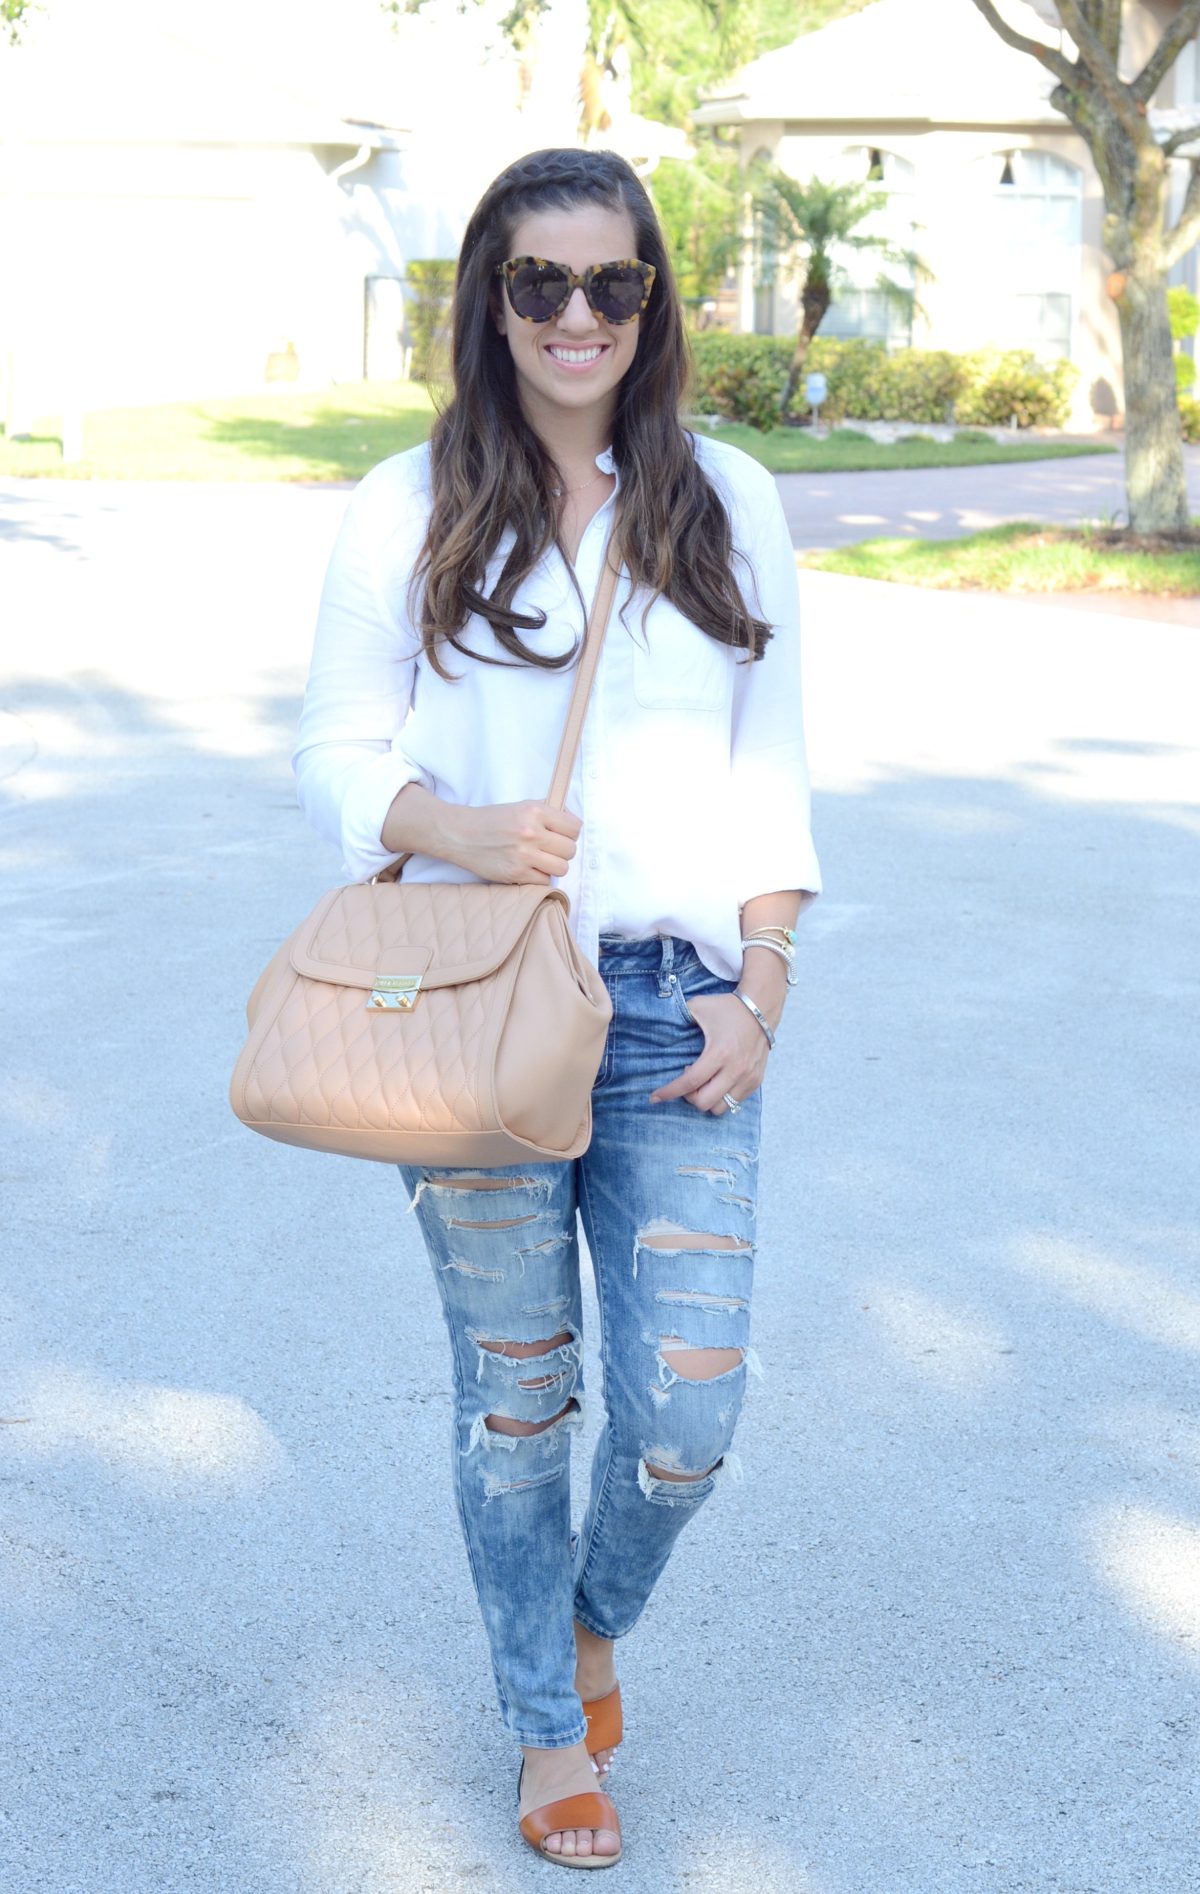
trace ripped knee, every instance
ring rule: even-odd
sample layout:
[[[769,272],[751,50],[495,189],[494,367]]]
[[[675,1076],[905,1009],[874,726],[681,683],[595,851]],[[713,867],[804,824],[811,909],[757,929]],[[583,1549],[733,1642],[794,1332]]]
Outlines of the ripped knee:
[[[513,1359],[527,1359],[546,1354],[572,1341],[573,1337],[570,1330],[563,1330],[551,1339],[529,1343],[519,1343],[508,1341],[479,1340],[478,1345],[486,1350]],[[521,1382],[522,1386],[534,1384]]]
[[[567,1414],[578,1408],[578,1401],[573,1397],[558,1413],[542,1421],[529,1422],[502,1415],[488,1414],[485,1419],[485,1425],[490,1432],[516,1437],[526,1437],[543,1433],[563,1419]]]
[[[636,1232],[633,1247],[633,1276],[637,1276],[641,1252],[753,1252],[754,1244],[743,1237],[728,1234],[693,1231],[667,1218],[658,1217]]]
[[[648,1460],[643,1462],[647,1473],[654,1479],[686,1483],[710,1477],[722,1463],[720,1459],[711,1466],[699,1472],[682,1472],[677,1470],[663,1468]]]
[[[742,1364],[746,1352],[740,1348],[689,1347],[679,1337],[663,1337],[661,1343],[662,1358],[677,1376],[694,1381],[710,1380],[731,1372]]]

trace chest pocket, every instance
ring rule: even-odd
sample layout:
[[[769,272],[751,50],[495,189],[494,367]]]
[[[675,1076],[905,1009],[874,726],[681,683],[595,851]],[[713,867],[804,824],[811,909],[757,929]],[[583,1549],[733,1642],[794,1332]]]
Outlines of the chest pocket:
[[[638,704],[651,709],[715,711],[726,707],[732,682],[730,668],[736,656],[731,649],[718,643],[685,618],[665,600],[657,600],[649,613],[643,633],[639,615],[633,617],[633,691]]]

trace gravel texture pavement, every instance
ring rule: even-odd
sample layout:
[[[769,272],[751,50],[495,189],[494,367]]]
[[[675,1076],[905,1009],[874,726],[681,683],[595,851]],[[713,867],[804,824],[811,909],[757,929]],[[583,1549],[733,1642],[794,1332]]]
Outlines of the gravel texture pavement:
[[[848,472],[776,476],[796,547],[830,549],[873,537],[953,538],[1011,521],[1031,519],[1054,524],[1075,524],[1089,520],[1120,525],[1128,523],[1122,454],[895,472]],[[1192,513],[1200,515],[1200,447],[1184,448]]]
[[[612,1781],[624,1826],[623,1888],[733,1894],[1193,1894],[1200,1640],[1200,1227],[1196,1199],[1200,649],[1190,627],[804,575],[807,725],[825,893],[803,920],[797,985],[767,1079],[754,1340],[766,1374],[752,1384],[737,1443],[746,1471],[692,1523],[642,1623],[619,1650],[629,1733]],[[53,487],[0,486],[0,804],[5,1268],[0,1293],[0,1589],[6,1681],[0,1718],[0,1886],[9,1894],[500,1894],[556,1881],[517,1838],[515,1747],[502,1730],[450,1494],[446,1341],[418,1234],[392,1171],[271,1146],[233,1121],[224,1096],[249,986],[338,866],[298,817],[287,762],[321,572],[346,494],[274,488]],[[1063,463],[1055,477],[1077,481],[1102,464]]]

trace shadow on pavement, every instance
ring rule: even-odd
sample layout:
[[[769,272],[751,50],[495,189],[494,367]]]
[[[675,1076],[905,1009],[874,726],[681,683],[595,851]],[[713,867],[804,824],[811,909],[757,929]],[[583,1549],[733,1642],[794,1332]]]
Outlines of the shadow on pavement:
[[[1081,735],[999,778],[895,768],[861,792],[815,791],[829,889],[802,923],[801,976],[767,1083],[755,1340],[768,1380],[749,1400],[739,1442],[749,1479],[696,1521],[623,1659],[631,1729],[619,1803],[644,1886],[774,1887],[844,1894],[989,1885],[1184,1886],[1177,1801],[1195,1666],[1187,1597],[1200,1541],[1200,1452],[1194,1422],[1200,1234],[1190,1187],[1196,1036],[1194,807],[1071,799],[1091,755],[1177,752],[1182,746]],[[306,1889],[527,1884],[515,1828],[515,1748],[502,1732],[450,1497],[446,1343],[417,1235],[392,1172],[270,1146],[234,1123],[224,1095],[253,978],[338,869],[295,811],[287,766],[299,683],[278,673],[243,691],[234,753],[172,705],[88,676],[20,685],[4,701],[41,733],[38,759],[4,783],[1,961],[9,988],[5,1198],[16,1264],[5,1296],[6,1602],[26,1684],[9,1752],[23,1766],[21,1887]],[[1149,1845],[1146,1882],[1125,1875],[1132,1790]]]

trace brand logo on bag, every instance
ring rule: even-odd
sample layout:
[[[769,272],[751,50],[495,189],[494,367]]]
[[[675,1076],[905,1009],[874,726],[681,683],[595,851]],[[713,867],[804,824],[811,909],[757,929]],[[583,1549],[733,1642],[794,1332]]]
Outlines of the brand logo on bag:
[[[367,1002],[367,1010],[400,1010],[411,1011],[415,1005],[421,982],[421,974],[379,975]]]

